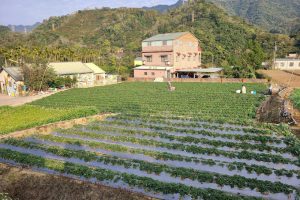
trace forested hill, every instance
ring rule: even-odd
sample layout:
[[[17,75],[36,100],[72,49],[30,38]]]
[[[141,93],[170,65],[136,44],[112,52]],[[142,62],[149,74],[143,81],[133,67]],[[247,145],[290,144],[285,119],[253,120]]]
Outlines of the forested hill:
[[[300,30],[300,0],[207,0],[214,3],[223,8],[231,14],[239,16],[245,19],[249,22],[259,26],[268,30],[275,33],[285,33],[289,34],[291,33],[295,33]]]
[[[274,42],[277,41],[279,51],[278,54],[283,56],[290,51],[295,51],[294,40],[285,35],[275,35],[267,33],[248,24],[236,17],[231,17],[224,11],[211,3],[207,3],[202,0],[195,0],[193,3],[187,4],[163,13],[151,10],[123,8],[117,9],[101,9],[78,11],[77,13],[60,17],[52,17],[44,22],[31,33],[24,36],[21,33],[18,38],[14,36],[14,41],[8,40],[3,36],[0,40],[0,53],[3,63],[3,54],[8,58],[21,59],[30,62],[38,57],[52,61],[71,61],[78,60],[94,62],[109,71],[117,71],[122,73],[132,66],[134,58],[139,55],[142,40],[157,33],[161,33],[181,31],[189,31],[199,38],[201,46],[203,50],[203,58],[204,64],[212,65],[210,62],[214,56],[215,65],[228,66],[251,66],[258,67],[262,61],[269,58],[272,54]]]

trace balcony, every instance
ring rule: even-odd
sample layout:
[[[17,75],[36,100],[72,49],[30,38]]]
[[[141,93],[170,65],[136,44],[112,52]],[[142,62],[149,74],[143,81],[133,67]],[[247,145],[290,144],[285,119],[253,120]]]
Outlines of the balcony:
[[[142,48],[142,52],[144,53],[159,52],[172,52],[173,50],[173,46],[171,45],[167,46],[147,46]]]

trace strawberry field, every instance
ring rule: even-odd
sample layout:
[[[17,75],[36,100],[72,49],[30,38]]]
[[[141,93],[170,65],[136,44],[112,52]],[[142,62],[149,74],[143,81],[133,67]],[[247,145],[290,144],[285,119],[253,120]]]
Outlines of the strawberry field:
[[[53,95],[48,97],[34,102],[31,104],[46,107],[62,108],[78,106],[95,106],[102,112],[143,114],[156,113],[166,115],[175,115],[196,117],[207,120],[211,119],[213,121],[220,120],[218,121],[245,122],[251,120],[255,117],[255,113],[256,109],[264,98],[261,93],[266,90],[266,86],[262,84],[246,84],[248,94],[241,95],[234,92],[241,88],[243,84],[235,83],[222,84],[214,83],[173,83],[177,90],[173,92],[168,92],[166,83],[123,83],[123,84],[85,89],[75,89]],[[257,91],[258,95],[252,95],[248,93],[253,90]]]
[[[300,186],[299,141],[291,136],[281,136],[268,129],[246,126],[212,123],[184,118],[153,116],[144,117],[132,115],[118,115],[101,122],[95,121],[86,126],[77,126],[71,129],[63,130],[57,130],[50,134],[44,135],[37,134],[28,138],[2,140],[0,146],[0,152],[1,161],[6,163],[27,165],[36,170],[62,175],[116,187],[120,187],[159,198],[166,199],[256,199],[264,198],[281,200],[286,199],[296,199]]]
[[[78,125],[70,129],[58,129],[49,134],[39,134],[17,139],[11,138],[0,141],[0,162],[16,165],[28,166],[35,170],[59,175],[143,193],[149,196],[161,199],[247,200],[258,199],[293,200],[299,199],[300,183],[300,141],[284,126],[280,126],[264,124],[256,124],[253,119],[257,107],[264,98],[262,95],[235,94],[235,90],[240,84],[176,84],[177,92],[167,92],[164,84],[138,84],[134,83],[99,88],[71,90],[37,101],[32,104],[54,108],[95,105],[102,112],[116,113],[103,121],[95,121],[85,125]],[[266,88],[262,85],[248,85],[249,89],[261,92]]]

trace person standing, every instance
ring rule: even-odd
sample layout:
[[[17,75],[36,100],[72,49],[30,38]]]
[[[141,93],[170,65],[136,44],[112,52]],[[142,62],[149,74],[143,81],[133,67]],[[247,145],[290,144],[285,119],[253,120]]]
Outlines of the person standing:
[[[269,95],[272,95],[272,92],[273,88],[271,83],[269,86]]]
[[[243,85],[242,88],[242,94],[246,94],[247,93],[246,90],[247,90],[245,85]]]

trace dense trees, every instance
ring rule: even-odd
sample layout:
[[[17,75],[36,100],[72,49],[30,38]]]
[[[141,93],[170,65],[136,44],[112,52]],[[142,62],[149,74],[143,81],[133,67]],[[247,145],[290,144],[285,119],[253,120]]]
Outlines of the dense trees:
[[[182,31],[189,31],[199,38],[201,47],[203,50],[203,64],[209,66],[221,66],[225,67],[234,66],[245,66],[251,70],[259,68],[262,61],[271,58],[275,40],[278,46],[278,56],[283,56],[292,51],[297,51],[298,47],[293,47],[296,38],[292,39],[285,35],[273,35],[260,30],[248,24],[237,18],[228,16],[225,12],[210,3],[206,3],[202,0],[198,0],[191,3],[164,13],[129,8],[84,10],[71,15],[59,17],[52,17],[46,20],[31,33],[27,35],[18,34],[0,30],[3,35],[0,39],[0,65],[11,59],[21,62],[32,63],[38,58],[44,59],[48,62],[63,61],[72,61],[93,62],[101,67],[105,70],[111,73],[119,73],[123,75],[130,73],[134,58],[140,55],[142,40],[155,34],[160,33]]]

